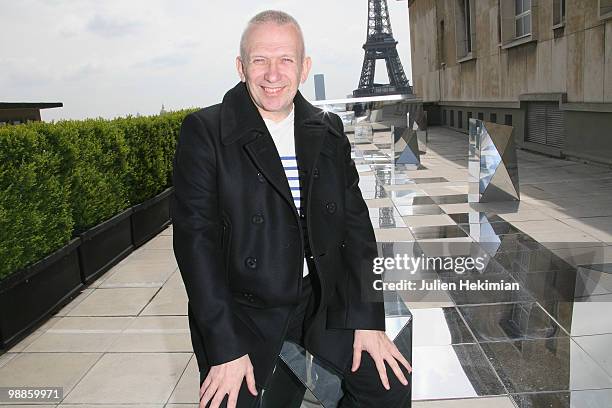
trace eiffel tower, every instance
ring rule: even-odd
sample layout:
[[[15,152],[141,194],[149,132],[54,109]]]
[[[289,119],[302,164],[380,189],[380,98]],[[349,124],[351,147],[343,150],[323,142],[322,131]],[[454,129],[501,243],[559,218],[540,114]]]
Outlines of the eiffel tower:
[[[365,55],[358,89],[353,91],[353,97],[396,94],[412,94],[412,89],[404,72],[396,47],[398,43],[393,37],[387,4],[387,0],[369,0],[368,11],[368,24],[367,39],[363,47]],[[379,58],[385,60],[390,84],[378,84],[374,82],[376,62]]]

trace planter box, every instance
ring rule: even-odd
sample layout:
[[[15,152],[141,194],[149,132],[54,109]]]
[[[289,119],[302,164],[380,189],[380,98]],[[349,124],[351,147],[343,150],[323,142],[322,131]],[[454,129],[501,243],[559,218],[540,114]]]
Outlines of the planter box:
[[[75,238],[65,246],[32,265],[10,275],[0,282],[0,344],[4,350],[11,347],[28,334],[41,323],[67,303],[83,288],[76,249],[82,244],[79,238]]]
[[[89,283],[103,274],[133,251],[130,216],[132,212],[131,207],[123,212],[80,234],[81,244],[79,247],[79,260],[81,271],[81,275],[83,283]]]
[[[140,246],[155,236],[170,224],[170,202],[174,189],[173,187],[169,187],[161,193],[154,197],[142,203],[132,207],[131,222],[133,244],[136,247]]]

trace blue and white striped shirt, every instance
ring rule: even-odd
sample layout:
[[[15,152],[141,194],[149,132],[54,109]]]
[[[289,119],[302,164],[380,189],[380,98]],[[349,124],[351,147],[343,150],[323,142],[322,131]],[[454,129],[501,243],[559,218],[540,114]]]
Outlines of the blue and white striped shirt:
[[[275,122],[269,119],[264,118],[264,121],[270,133],[278,151],[289,185],[293,198],[294,203],[300,214],[304,210],[301,206],[301,194],[297,160],[295,151],[294,128],[294,110],[293,106],[291,111],[287,117],[279,122]],[[304,265],[303,277],[309,273],[307,263],[305,260]]]

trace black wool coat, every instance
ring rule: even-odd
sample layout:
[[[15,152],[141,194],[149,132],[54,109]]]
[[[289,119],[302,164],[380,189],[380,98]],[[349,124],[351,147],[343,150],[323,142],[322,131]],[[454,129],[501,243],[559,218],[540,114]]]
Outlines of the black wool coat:
[[[303,204],[307,208],[302,218],[296,209],[276,147],[244,83],[240,82],[225,94],[222,102],[187,115],[182,124],[173,164],[174,195],[171,204],[174,252],[188,295],[188,314],[193,347],[201,373],[206,373],[212,365],[217,365],[248,354],[253,365],[257,386],[264,388],[272,372],[285,337],[289,316],[296,305],[301,288],[304,257],[303,227],[307,229],[308,239],[315,263],[321,294],[315,317],[306,331],[305,346],[313,354],[342,371],[351,363],[354,329],[385,329],[382,295],[369,291],[375,276],[372,272],[372,260],[376,255],[375,238],[367,207],[358,186],[358,175],[340,118],[332,113],[326,113],[307,102],[298,91],[294,99],[295,119],[295,142]],[[367,291],[379,302],[364,298]]]

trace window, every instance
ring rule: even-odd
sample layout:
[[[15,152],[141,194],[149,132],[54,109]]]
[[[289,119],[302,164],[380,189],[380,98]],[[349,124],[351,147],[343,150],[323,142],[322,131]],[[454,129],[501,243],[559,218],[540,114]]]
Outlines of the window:
[[[458,128],[463,128],[463,113],[462,111],[458,111]]]
[[[559,27],[563,25],[565,21],[565,0],[553,0],[553,28],[555,28]]]
[[[511,114],[507,114],[505,115],[504,124],[508,126],[512,126],[512,116]]]
[[[474,40],[474,35],[473,24],[475,20],[474,11],[471,2],[475,0],[455,0],[455,26],[456,30],[455,34],[457,50],[457,55],[458,59],[469,57],[471,57]]]
[[[496,113],[490,113],[490,122],[496,123],[497,121],[497,117]]]
[[[611,18],[612,16],[612,0],[599,0],[599,17],[600,19]]]
[[[502,8],[501,4],[501,0],[498,0],[497,5],[497,38],[498,44],[502,44],[502,22],[501,13]]]
[[[501,40],[502,48],[506,48],[514,46],[515,40],[525,38],[525,41],[529,41],[533,30],[532,23],[537,18],[533,14],[538,10],[532,8],[532,0],[502,0],[497,4],[500,9],[501,29]]]
[[[438,39],[439,37],[438,45],[439,51],[439,60],[441,65],[446,63],[446,58],[445,45],[446,47],[445,38],[445,25],[444,20],[441,20],[440,22]]]
[[[479,112],[478,115],[478,120],[484,120],[484,114],[481,112]]]
[[[515,37],[518,38],[531,34],[531,0],[515,0]]]
[[[454,110],[450,110],[450,126],[454,127]]]
[[[445,110],[442,111],[442,116],[443,124],[446,125],[447,125],[447,111]]]

